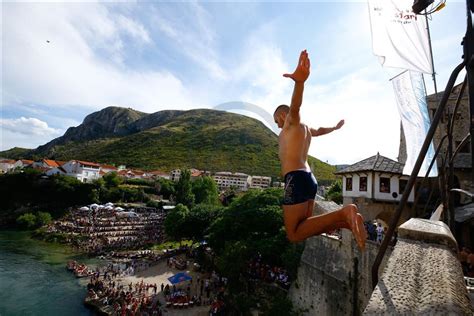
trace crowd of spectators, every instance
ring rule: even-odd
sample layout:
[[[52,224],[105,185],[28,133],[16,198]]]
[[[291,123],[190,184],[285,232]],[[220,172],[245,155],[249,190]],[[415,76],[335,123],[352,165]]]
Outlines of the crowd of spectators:
[[[376,221],[367,221],[363,223],[365,227],[367,232],[367,239],[375,242],[380,243],[382,242],[385,236],[386,232],[386,228],[383,227],[381,223],[377,223]]]
[[[256,255],[248,264],[248,273],[250,280],[259,280],[264,281],[268,283],[275,283],[285,289],[289,289],[290,285],[289,278],[286,270],[282,268],[277,266],[273,266],[262,262],[262,259],[260,255]]]
[[[100,205],[94,205],[73,210],[69,216],[62,220],[54,222],[48,226],[48,232],[53,233],[57,232],[76,237],[71,240],[75,240],[75,245],[79,250],[94,254],[102,254],[108,251],[119,250],[138,249],[149,244],[160,243],[163,241],[163,224],[165,217],[165,212],[155,208],[145,207],[126,210],[119,207],[114,207],[109,204],[104,206]]]
[[[96,304],[103,310],[110,306],[113,315],[119,315],[123,316],[130,315],[147,315],[160,316],[164,314],[158,296],[158,288],[156,284],[147,284],[142,281],[134,284],[123,285],[115,281],[112,274],[105,273],[102,278],[99,274],[92,276],[87,286],[88,292],[86,302]]]

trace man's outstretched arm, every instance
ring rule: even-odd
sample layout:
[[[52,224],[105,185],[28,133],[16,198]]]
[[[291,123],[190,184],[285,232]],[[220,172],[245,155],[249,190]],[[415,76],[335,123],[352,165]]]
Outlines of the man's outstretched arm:
[[[290,124],[299,124],[300,120],[299,110],[302,103],[304,87],[304,83],[308,77],[310,72],[310,61],[308,57],[308,53],[305,50],[300,53],[299,61],[295,71],[291,74],[284,74],[283,76],[294,80],[295,84],[292,97],[290,106],[289,121]]]
[[[311,128],[310,130],[313,137],[321,136],[332,132],[333,131],[340,129],[344,124],[344,120],[342,120],[338,122],[338,124],[334,127],[321,127],[317,129]]]

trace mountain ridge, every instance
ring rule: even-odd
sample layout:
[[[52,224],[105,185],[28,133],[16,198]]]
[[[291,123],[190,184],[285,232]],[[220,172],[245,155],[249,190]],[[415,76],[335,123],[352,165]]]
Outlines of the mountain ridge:
[[[196,168],[201,170],[243,172],[254,175],[266,175],[281,179],[278,152],[278,137],[260,121],[243,115],[222,111],[207,109],[195,109],[186,111],[166,110],[148,114],[130,108],[108,107],[99,111],[89,114],[79,126],[68,128],[64,135],[32,150],[12,149],[0,153],[7,158],[47,158],[59,160],[77,159],[119,165],[146,170],[158,169],[168,171],[177,168]],[[335,168],[313,157],[309,157],[308,161],[318,179],[333,180]]]

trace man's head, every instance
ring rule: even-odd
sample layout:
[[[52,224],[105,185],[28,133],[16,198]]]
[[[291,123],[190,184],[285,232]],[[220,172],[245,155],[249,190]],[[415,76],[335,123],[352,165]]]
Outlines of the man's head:
[[[278,126],[279,128],[283,128],[284,123],[287,115],[289,113],[290,107],[287,105],[282,104],[277,107],[273,115],[275,122]]]

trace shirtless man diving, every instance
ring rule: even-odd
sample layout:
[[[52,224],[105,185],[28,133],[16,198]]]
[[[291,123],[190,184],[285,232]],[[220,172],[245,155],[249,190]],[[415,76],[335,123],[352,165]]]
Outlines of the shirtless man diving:
[[[295,84],[290,106],[284,105],[278,106],[274,114],[274,120],[282,130],[279,136],[279,155],[285,182],[285,191],[283,204],[284,220],[287,236],[290,241],[295,242],[302,241],[310,237],[337,229],[344,228],[351,230],[359,247],[363,250],[365,247],[366,233],[362,218],[354,204],[346,205],[340,210],[317,216],[312,216],[317,186],[316,180],[312,173],[307,161],[308,151],[311,142],[311,138],[327,134],[342,127],[345,120],[340,121],[335,127],[313,129],[301,122],[299,111],[302,103],[304,84],[310,73],[310,61],[305,49],[300,55],[299,62],[293,74],[284,74],[283,76],[294,80]]]

